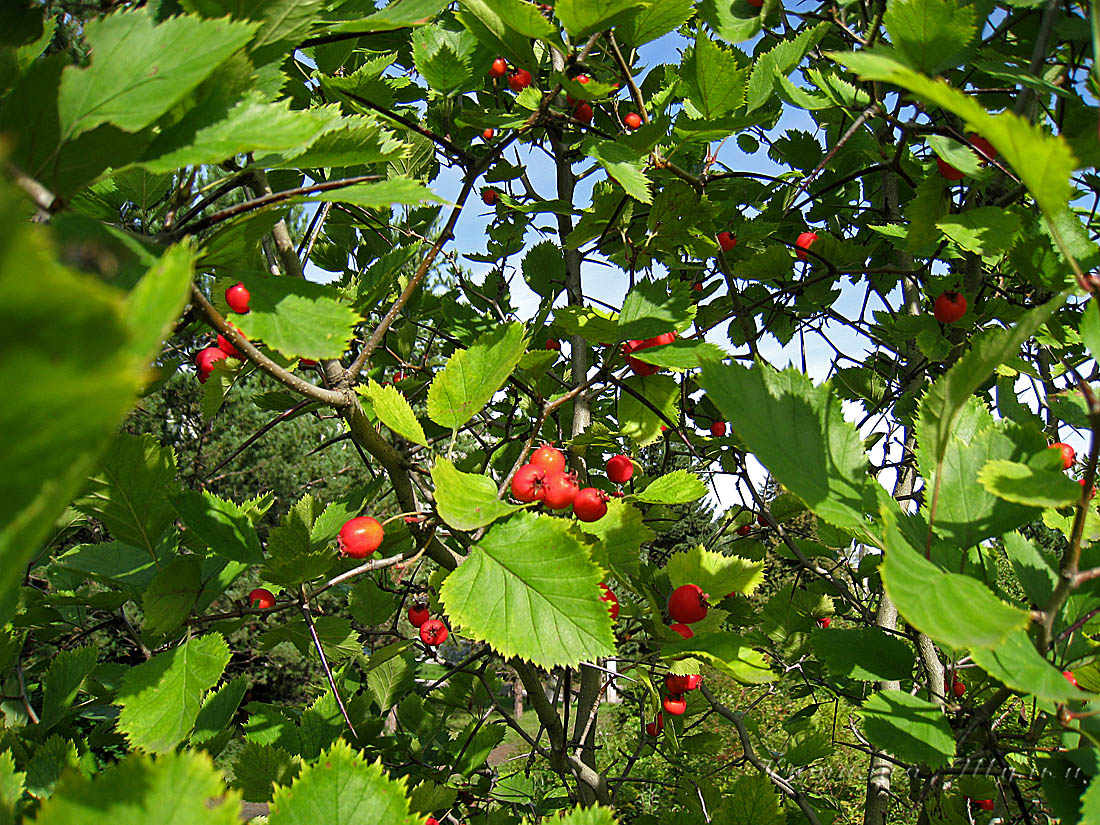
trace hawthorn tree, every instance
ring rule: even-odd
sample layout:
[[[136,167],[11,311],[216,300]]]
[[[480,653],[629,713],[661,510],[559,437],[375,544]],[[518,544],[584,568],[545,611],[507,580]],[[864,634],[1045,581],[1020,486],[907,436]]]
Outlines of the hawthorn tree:
[[[1100,516],[1093,501],[1099,447],[1097,250],[1097,10],[1075,0],[846,0],[820,3],[771,0],[395,0],[37,1],[0,8],[0,221],[4,474],[0,482],[0,820],[51,824],[178,822],[499,823],[548,817],[573,825],[613,823],[623,793],[640,783],[667,797],[662,822],[829,824],[840,810],[813,769],[837,751],[863,772],[863,822],[1096,821],[1100,813],[1098,727],[1087,704],[1100,686],[1093,636],[1100,628]],[[278,525],[262,526],[273,495],[231,501],[179,466],[174,446],[228,426],[226,400],[272,414],[229,460],[248,465],[248,445],[289,420],[308,425],[288,466],[315,448],[354,462],[347,493],[280,502]],[[256,701],[241,666],[284,644],[309,658],[308,704]],[[201,384],[204,422],[166,420],[166,444],[138,419],[180,373]],[[703,543],[667,555],[656,535],[709,495],[723,513]],[[800,706],[781,731],[761,714],[759,700],[781,693]],[[614,689],[630,722],[616,737],[596,736]],[[485,760],[510,727],[526,759],[490,767]],[[520,722],[502,680],[525,692],[536,727]],[[697,759],[723,729],[738,751]],[[654,755],[672,768],[661,780],[639,768]],[[828,737],[802,724],[833,711]]]

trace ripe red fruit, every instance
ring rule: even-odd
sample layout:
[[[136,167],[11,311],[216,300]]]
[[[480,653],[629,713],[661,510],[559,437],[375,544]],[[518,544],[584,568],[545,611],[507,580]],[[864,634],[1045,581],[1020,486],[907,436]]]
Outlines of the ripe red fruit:
[[[491,127],[485,129],[482,133],[482,139],[487,142],[493,138],[495,134],[495,130]]]
[[[991,143],[985,138],[975,134],[971,134],[966,137],[976,153],[987,161],[993,161],[997,155],[997,152]]]
[[[522,466],[513,477],[511,484],[511,493],[516,500],[526,503],[544,499],[546,489],[547,474],[544,468],[529,463]]]
[[[662,713],[658,713],[654,721],[646,724],[646,734],[651,737],[656,737],[663,729],[664,722]]]
[[[446,640],[449,634],[448,629],[442,621],[437,619],[429,619],[420,626],[419,631],[419,635],[421,639],[426,645],[433,646],[437,646]]]
[[[713,437],[719,437],[725,436],[727,431],[727,426],[726,422],[722,420],[718,420],[711,424],[710,431]]]
[[[941,158],[937,156],[936,163],[941,176],[950,181],[957,181],[965,177],[964,173],[952,166]]]
[[[499,200],[499,193],[494,189],[490,188],[486,188],[481,191],[481,196],[484,203],[489,206],[493,206],[497,204]]]
[[[579,83],[583,85],[588,83],[590,80],[589,76],[583,74],[577,75],[574,79]]]
[[[723,252],[729,252],[733,250],[737,243],[736,237],[732,236],[727,230],[717,235],[717,240],[722,251]]]
[[[216,335],[217,347],[223,351],[230,357],[241,359],[243,357],[240,351],[233,345],[231,341],[220,333]],[[244,337],[242,332],[235,325],[229,324],[236,332]]]
[[[624,454],[620,454],[611,457],[607,462],[606,469],[609,480],[617,484],[623,484],[630,480],[634,472],[634,466],[630,457]]]
[[[804,250],[809,249],[818,238],[817,234],[813,232],[802,232],[796,240],[796,257],[803,261],[808,260]]]
[[[415,605],[410,607],[407,614],[409,620],[413,627],[419,628],[430,620],[430,614],[426,605]]]
[[[686,710],[686,700],[681,693],[664,697],[663,708],[665,712],[675,716],[682,715]]]
[[[633,130],[640,128],[642,124],[642,120],[639,114],[634,112],[629,112],[623,119],[625,125],[628,129]]]
[[[521,69],[514,72],[509,78],[508,82],[511,89],[518,93],[532,84],[533,78],[531,72]]]
[[[827,617],[822,617],[816,620],[818,625],[822,629],[828,629],[831,624],[831,617],[825,616]]]
[[[956,679],[952,685],[952,691],[955,697],[959,698],[965,694],[966,688],[964,683]]]
[[[933,315],[939,323],[949,324],[956,322],[965,315],[967,308],[967,299],[960,293],[949,291],[943,293],[934,300]]]
[[[542,498],[543,503],[551,509],[556,510],[562,510],[568,508],[574,501],[579,491],[579,487],[575,477],[570,473],[558,471],[557,472],[547,473],[545,483],[545,492]]]
[[[620,610],[619,603],[614,594],[606,584],[601,582],[599,586],[602,591],[602,595],[600,596],[600,600],[608,604],[608,608],[612,621],[617,620]]]
[[[440,825],[438,821],[433,817],[428,817],[425,822],[425,825]]]
[[[705,617],[708,609],[706,595],[697,584],[685,584],[675,589],[670,596],[668,602],[668,613],[674,621],[689,624],[699,621]]]
[[[573,113],[574,118],[583,123],[588,124],[592,121],[594,112],[592,106],[586,102],[582,102],[576,106]]]
[[[1071,670],[1067,670],[1063,671],[1063,675],[1070,684],[1078,688],[1078,682]]]
[[[566,464],[566,460],[564,455],[560,450],[548,445],[544,445],[536,450],[532,455],[529,461],[530,464],[541,467],[548,472],[561,472],[565,470]]]
[[[1051,445],[1052,449],[1056,448],[1060,450],[1063,465],[1063,469],[1067,470],[1071,468],[1075,461],[1075,451],[1073,447],[1061,442]]]
[[[547,339],[545,347],[548,350],[559,351],[561,350],[561,346],[560,342],[556,339],[551,338]]]
[[[492,63],[488,72],[489,76],[493,78],[498,78],[502,77],[506,74],[508,66],[507,61],[501,57],[497,57]]]
[[[701,681],[702,676],[698,674],[688,675],[674,675],[670,674],[665,677],[664,685],[669,694],[677,695],[697,689]]]
[[[227,288],[225,294],[226,302],[233,311],[239,314],[247,314],[250,310],[250,293],[243,283],[239,282]]]
[[[688,625],[681,623],[676,623],[669,625],[670,629],[682,636],[685,639],[689,639],[694,636],[694,632]]]
[[[752,528],[752,524],[745,524],[738,527],[736,532],[741,536],[747,536],[751,532]]]
[[[382,526],[374,517],[364,516],[349,519],[341,528],[338,539],[338,547],[341,552],[353,558],[364,558],[378,549],[384,539],[384,531]]]
[[[992,811],[994,808],[994,801],[991,799],[987,799],[983,800],[975,800],[975,804],[977,805],[980,810],[987,811]]]
[[[227,353],[217,347],[207,347],[200,351],[196,356],[195,362],[198,370],[198,377],[201,383],[205,382],[214,368],[214,363],[228,358]]]
[[[704,288],[703,284],[701,282],[697,282],[693,284],[692,289],[697,292],[702,292]]]
[[[745,0],[751,6],[758,9],[762,7],[764,0]]]
[[[636,375],[647,376],[655,374],[659,369],[656,365],[652,365],[641,361],[632,357],[631,353],[643,349],[648,348],[645,341],[634,339],[623,344],[622,350],[626,361]]]
[[[248,602],[250,606],[254,608],[265,609],[271,608],[275,603],[275,597],[270,591],[264,588],[255,588],[248,595]]]
[[[1097,488],[1093,485],[1089,498],[1094,498],[1097,492]],[[1085,479],[1078,479],[1078,483],[1084,488],[1085,484]]]
[[[759,526],[763,527],[767,527],[769,526],[768,522],[763,513],[759,513],[757,517],[757,522]]]
[[[604,491],[591,487],[578,490],[573,501],[573,512],[581,522],[595,522],[602,518],[607,512],[607,502],[609,497]]]
[[[302,368],[315,368],[319,366],[319,364],[316,360],[308,359],[302,358],[304,359],[299,359],[299,366]]]

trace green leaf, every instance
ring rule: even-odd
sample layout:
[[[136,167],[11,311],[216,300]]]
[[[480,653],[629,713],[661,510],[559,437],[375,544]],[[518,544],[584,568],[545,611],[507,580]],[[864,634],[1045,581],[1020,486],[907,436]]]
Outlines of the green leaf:
[[[599,541],[592,549],[594,560],[604,569],[614,574],[624,581],[630,581],[637,575],[640,567],[640,547],[653,539],[654,534],[644,523],[644,517],[638,509],[621,499],[613,497],[608,503],[607,513],[595,522],[577,522],[576,527],[584,532],[597,537]]]
[[[457,52],[453,44],[442,38],[434,27],[426,26],[413,30],[413,54],[417,71],[422,75],[432,89],[442,95],[449,95],[458,91],[468,84],[473,76],[468,60]]]
[[[779,825],[787,821],[782,811],[779,797],[769,779],[762,774],[752,773],[737,777],[722,794],[720,807],[713,815],[711,821],[714,825],[740,825],[745,822],[754,825]]]
[[[782,485],[801,498],[814,513],[834,525],[848,529],[861,528],[872,497],[862,441],[856,429],[844,419],[840,401],[828,384],[814,387],[808,378],[792,368],[779,373],[764,363],[750,369],[736,364],[705,363],[699,382],[741,439]]]
[[[1030,603],[1037,605],[1045,605],[1057,585],[1058,575],[1045,555],[1030,541],[1018,533],[1009,533],[1002,537],[1005,551]]]
[[[12,753],[9,749],[0,754],[0,817],[7,817],[2,820],[7,825],[15,822],[14,813],[22,799],[25,791],[26,773],[15,771],[15,765]]]
[[[678,339],[669,344],[653,347],[633,352],[632,357],[643,362],[674,369],[689,370],[699,367],[704,361],[722,361],[728,354],[717,345],[698,339]]]
[[[187,737],[197,718],[203,694],[218,682],[230,657],[230,651],[223,638],[217,633],[187,640],[184,644],[158,654],[148,661],[131,668],[124,677],[115,702],[122,706],[117,725],[133,747],[160,753],[170,752]]]
[[[646,488],[633,496],[638,500],[649,503],[660,504],[678,504],[692,502],[706,495],[706,486],[698,476],[685,470],[676,470],[672,472],[654,479]]]
[[[562,666],[576,667],[581,661],[614,654],[610,615],[599,598],[600,571],[566,520],[522,512],[491,528],[482,541],[470,553],[465,562],[446,577],[439,595],[449,618],[459,626],[463,634],[486,642],[504,657],[519,656],[543,668]]]
[[[398,605],[398,598],[396,594],[383,591],[371,578],[365,577],[348,593],[348,609],[354,619],[362,625],[369,627],[374,627],[384,624],[391,618]]]
[[[597,31],[613,28],[624,19],[626,12],[645,4],[644,0],[558,0],[554,7],[554,14],[562,23],[573,42]]]
[[[341,661],[362,652],[363,647],[356,632],[348,619],[340,616],[329,616],[321,615],[313,618],[314,629],[327,657],[331,660]],[[261,650],[269,650],[280,644],[287,643],[293,644],[303,656],[315,655],[316,647],[306,621],[299,619],[273,628],[264,634],[260,646]]]
[[[142,825],[232,825],[239,823],[240,795],[234,792],[227,792],[223,778],[207,754],[192,750],[178,753],[168,752],[156,758],[146,754],[131,754],[89,778],[77,771],[66,772],[51,797],[44,801],[35,821],[39,825],[102,825],[106,822]]]
[[[146,550],[114,541],[87,545],[77,545],[60,556],[55,563],[58,568],[80,574],[113,587],[125,589],[136,598],[146,589],[162,565],[169,561],[169,554],[176,550],[174,536],[172,541],[158,546],[152,555]]]
[[[662,658],[678,658],[686,654],[694,658],[704,660],[717,669],[745,684],[763,684],[776,680],[776,675],[769,667],[762,654],[752,648],[745,640],[727,632],[696,633],[691,639],[663,645]]]
[[[246,742],[233,765],[234,775],[233,786],[241,790],[245,800],[252,802],[267,802],[271,800],[276,787],[290,785],[298,775],[302,765],[301,760],[293,756],[282,748],[274,745]]]
[[[264,557],[257,533],[248,512],[230,501],[222,499],[207,490],[201,493],[185,490],[171,497],[172,504],[184,523],[187,530],[215,553],[230,559],[250,564],[263,563]]]
[[[249,46],[250,55],[254,64],[260,66],[282,55],[290,47],[306,37],[327,3],[323,0],[180,0],[185,11],[196,12],[207,18],[217,18],[229,15],[238,19],[257,21],[260,25]]]
[[[566,271],[564,258],[561,248],[551,241],[544,241],[528,248],[523,260],[522,267],[525,281],[530,288],[544,298],[553,298],[563,289]]]
[[[978,473],[978,481],[987,491],[1005,500],[1033,507],[1049,507],[1058,508],[1076,503],[1081,497],[1081,486],[1065,475],[1059,462],[1057,467],[1036,468],[1018,462],[999,459],[987,462]]]
[[[118,12],[86,23],[83,33],[93,58],[88,68],[68,67],[63,74],[58,103],[63,140],[68,140],[103,123],[111,123],[129,132],[136,132],[150,125],[174,106],[232,54],[248,42],[256,28],[256,24],[218,20],[203,20],[190,16],[176,16],[157,26],[149,10],[138,9]]]
[[[866,681],[893,680],[907,679],[911,675],[914,663],[913,650],[902,638],[890,635],[877,628],[841,629],[835,628],[815,634],[814,651],[822,660],[834,676]]]
[[[427,409],[429,417],[440,426],[457,429],[479,412],[505,383],[516,367],[526,347],[523,324],[513,323],[494,328],[478,337],[468,350],[457,350],[448,361],[444,369],[435,375],[428,392]]]
[[[984,584],[969,576],[945,572],[936,566],[910,545],[909,540],[897,524],[897,516],[884,510],[885,557],[880,569],[886,592],[904,618],[918,630],[947,646],[959,649],[991,648],[1001,643],[1010,633],[1027,627],[1030,620],[1028,612],[1002,602]]]
[[[678,28],[692,18],[695,13],[693,0],[653,0],[646,5],[633,11],[617,29],[616,34],[626,43],[636,47],[656,39]]]
[[[876,693],[864,702],[861,711],[865,734],[874,746],[906,762],[918,762],[936,768],[946,766],[955,753],[955,740],[950,726],[940,707],[902,691],[890,690]]]
[[[98,647],[94,645],[59,652],[54,655],[42,680],[44,691],[40,721],[43,731],[48,731],[60,721],[75,699],[84,680],[96,665],[99,651]]]
[[[147,365],[158,355],[163,341],[171,332],[189,297],[196,253],[188,244],[181,244],[169,248],[158,262],[142,278],[130,293],[127,302],[127,323],[130,333],[130,351]]]
[[[240,676],[224,684],[216,691],[207,694],[197,717],[190,739],[192,743],[199,744],[210,741],[231,724],[250,683],[247,677]]]
[[[469,32],[475,36],[490,53],[505,57],[509,63],[534,72],[538,67],[529,39],[511,26],[502,16],[495,3],[484,0],[461,0],[460,9],[456,14],[456,18]]]
[[[714,600],[732,594],[750,595],[763,581],[764,561],[756,562],[736,556],[731,556],[708,550],[698,544],[685,551],[674,553],[669,559],[665,567],[671,586],[676,587],[685,584],[696,584]]]
[[[1016,243],[1021,226],[1021,217],[1017,213],[1009,212],[997,207],[979,207],[940,219],[936,225],[944,234],[964,250],[987,257],[997,258],[1004,254]]]
[[[331,289],[324,285],[290,277],[242,277],[251,294],[250,311],[247,315],[233,315],[232,320],[249,339],[262,341],[288,358],[311,358],[316,360],[341,357],[360,318],[352,309],[333,298]]]
[[[652,409],[629,392],[624,391],[619,395],[617,415],[621,432],[637,444],[643,447],[660,438],[663,421]],[[633,376],[624,380],[623,385],[632,389],[674,423],[678,420],[678,403],[680,396],[680,387],[671,376],[663,375]]]
[[[584,153],[590,157],[594,158],[623,189],[630,196],[643,203],[651,203],[650,181],[643,172],[647,158],[625,144],[610,140],[594,140],[584,143]]]
[[[826,34],[829,28],[828,24],[820,24],[813,27],[803,29],[795,38],[780,41],[774,48],[755,59],[752,68],[747,89],[747,103],[746,110],[751,113],[771,100],[774,93],[776,79],[790,74],[802,61],[810,50],[814,48]]]
[[[381,661],[375,662],[379,654],[372,655],[367,674],[367,681],[371,692],[383,712],[387,711],[416,688],[416,670],[413,652],[403,642],[391,647],[399,647],[398,655],[390,655],[388,651],[379,651],[386,655]]]
[[[956,4],[951,0],[896,0],[887,9],[883,19],[892,44],[899,54],[914,68],[927,74],[935,74],[955,65],[954,61],[976,34],[974,7]]]
[[[907,248],[909,252],[916,253],[926,246],[939,240],[941,235],[937,227],[937,222],[947,214],[949,207],[942,180],[938,175],[928,175],[917,184],[915,196],[905,206],[904,213],[907,223]]]
[[[371,380],[368,392],[375,413],[382,422],[397,435],[422,446],[427,446],[427,439],[422,426],[407,399],[392,385],[381,386]]]
[[[1071,684],[1058,669],[1040,655],[1026,632],[1018,630],[1011,633],[999,644],[992,648],[979,648],[971,651],[971,656],[980,667],[1012,689],[1051,702],[1085,701],[1089,695]]]
[[[308,143],[308,148],[297,153],[288,152],[285,157],[264,158],[262,162],[272,168],[310,168],[340,166],[350,166],[396,160],[407,156],[411,150],[410,145],[398,139],[371,115],[340,118],[340,128],[329,129]],[[315,113],[319,109],[304,110]]]
[[[448,458],[439,458],[431,471],[438,513],[444,522],[455,529],[467,531],[483,527],[520,509],[519,505],[513,505],[497,499],[497,486],[488,476],[459,472]]]
[[[351,6],[355,19],[334,28],[335,32],[349,31],[356,32],[382,32],[427,24],[448,4],[447,0],[396,0],[387,6],[365,17],[359,17],[355,10],[359,8],[356,3]]]
[[[701,26],[696,38],[694,52],[684,64],[684,79],[687,85],[689,98],[705,119],[714,119],[744,105],[751,67],[738,50],[725,48],[708,38]]]
[[[330,825],[359,825],[363,823],[377,823],[381,825],[417,825],[421,820],[410,816],[404,781],[393,781],[384,774],[380,761],[370,763],[364,753],[356,751],[344,740],[336,740],[314,763],[303,768],[293,786],[276,788],[270,808],[269,825],[317,825],[320,821]]]
[[[174,630],[182,624],[193,608],[203,587],[201,568],[198,557],[191,555],[182,555],[175,558],[156,575],[145,594],[143,601],[145,619],[144,632],[148,638],[155,638]]]
[[[607,313],[588,307],[566,306],[554,310],[555,324],[563,329],[570,336],[579,335],[591,343],[613,344],[619,341],[619,332],[616,320]]]
[[[455,738],[456,742],[461,743],[461,757],[455,760],[452,770],[456,773],[468,777],[485,763],[492,751],[501,743],[507,732],[507,727],[503,724],[488,724],[478,728],[479,722],[473,719]]]
[[[695,307],[690,296],[691,291],[687,283],[677,280],[641,280],[627,293],[618,320],[618,332],[619,340],[641,339],[660,335],[684,326],[695,314]]]

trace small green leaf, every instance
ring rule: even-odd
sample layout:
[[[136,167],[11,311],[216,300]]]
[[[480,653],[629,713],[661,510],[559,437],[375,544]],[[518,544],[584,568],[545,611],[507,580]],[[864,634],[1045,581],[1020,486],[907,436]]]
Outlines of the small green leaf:
[[[374,411],[380,420],[396,434],[419,445],[427,446],[427,440],[423,428],[406,398],[392,385],[381,386],[371,380],[369,387],[369,394]]]
[[[99,651],[98,647],[93,644],[82,647],[57,653],[52,659],[43,679],[44,691],[40,721],[43,731],[48,731],[60,721],[75,699],[84,680],[96,665]]]
[[[519,506],[509,504],[497,498],[497,488],[492,479],[484,475],[465,473],[457,470],[449,459],[440,458],[431,470],[436,499],[436,506],[443,521],[456,530],[471,530],[483,527],[518,510]]]
[[[695,314],[695,307],[690,296],[691,292],[687,282],[666,279],[654,281],[641,280],[630,290],[625,299],[618,320],[618,330],[619,340],[642,339],[663,334],[684,326]]]
[[[726,632],[697,633],[694,637],[675,643],[665,644],[662,649],[662,658],[678,658],[685,655],[704,660],[719,670],[746,684],[763,684],[776,680],[776,675],[770,668],[762,655],[741,638]]]
[[[643,0],[558,0],[554,7],[555,16],[560,20],[570,37],[574,41],[598,31],[613,28],[625,18],[625,13],[637,7],[647,5]]]
[[[921,763],[936,768],[946,766],[955,753],[955,738],[941,707],[901,691],[889,690],[876,693],[864,702],[861,711],[865,733],[873,745],[904,761]]]
[[[684,79],[688,87],[688,96],[705,119],[717,118],[732,110],[744,106],[751,67],[743,54],[735,49],[724,48],[707,37],[701,26],[696,38],[694,52],[684,66]]]
[[[131,336],[130,351],[148,365],[158,353],[163,341],[171,332],[188,298],[194,269],[195,253],[188,244],[171,246],[162,257],[142,278],[128,296],[127,323]]]
[[[1081,487],[1063,473],[1060,461],[1056,467],[1038,468],[1008,460],[998,459],[987,462],[978,473],[978,481],[987,491],[1007,501],[1035,507],[1049,507],[1058,508],[1076,503],[1081,498]]]
[[[697,368],[705,361],[722,361],[728,354],[717,345],[698,339],[677,339],[670,344],[653,347],[633,352],[632,357],[643,362],[669,368],[686,370]]]
[[[233,502],[223,499],[208,491],[200,492],[185,490],[171,497],[172,504],[183,521],[187,530],[218,555],[248,564],[263,563],[264,556],[256,530],[247,513]]]
[[[298,775],[302,765],[301,760],[293,756],[282,748],[274,745],[246,742],[233,765],[234,778],[233,787],[240,789],[245,800],[258,803],[271,801],[276,787],[290,785]]]
[[[676,470],[672,472],[654,479],[645,489],[635,495],[638,500],[656,504],[678,504],[692,502],[706,495],[706,486],[698,476],[685,470]]]
[[[733,825],[737,823],[752,823],[752,825],[781,825],[787,820],[781,807],[780,799],[771,781],[761,773],[753,773],[737,777],[722,794],[720,807],[711,820],[718,825]]]
[[[651,376],[632,376],[623,382],[624,387],[628,387],[650,403],[646,404],[627,391],[620,392],[617,415],[621,432],[637,444],[644,447],[659,438],[664,421],[651,408],[661,411],[667,420],[674,422],[678,420],[678,403],[680,396],[680,385],[669,375],[655,375]]]
[[[416,688],[416,670],[413,652],[403,645],[398,655],[387,655],[382,661],[374,662],[376,656],[372,656],[367,674],[367,680],[370,690],[383,712],[388,710]]]
[[[654,0],[643,7],[633,10],[615,32],[625,42],[635,47],[656,39],[678,28],[692,18],[695,13],[694,0]]]
[[[840,629],[834,628],[816,634],[814,642],[814,651],[822,660],[834,676],[866,681],[895,680],[910,678],[914,663],[913,650],[902,638],[889,635],[877,628]]]
[[[398,598],[396,594],[383,591],[370,577],[365,577],[348,593],[348,609],[354,619],[362,625],[368,627],[374,627],[382,625],[392,618],[393,614],[397,607]]]
[[[563,329],[570,336],[579,335],[591,343],[613,344],[619,341],[619,332],[616,320],[606,313],[590,307],[566,306],[554,310],[555,324]]]
[[[462,25],[482,43],[489,53],[503,56],[512,64],[534,72],[537,68],[537,63],[531,46],[530,39],[509,25],[493,3],[483,0],[461,0],[460,9],[455,15]]]
[[[912,67],[927,74],[936,74],[955,65],[954,61],[976,34],[974,7],[958,4],[950,0],[897,0],[890,4],[883,18],[891,43]]]
[[[654,534],[644,523],[643,515],[639,510],[622,499],[612,498],[608,503],[607,513],[595,522],[577,522],[576,526],[582,531],[600,539],[592,551],[595,562],[624,581],[630,581],[639,571],[641,546],[653,539]]]
[[[143,601],[145,619],[144,632],[147,638],[153,639],[168,633],[181,625],[194,607],[203,586],[201,567],[198,557],[191,555],[182,555],[176,557],[156,575],[145,594]]]
[[[451,356],[443,370],[436,374],[429,389],[427,407],[429,417],[440,426],[456,429],[468,421],[482,409],[505,383],[516,367],[526,347],[523,324],[513,323],[496,327],[480,336],[467,350],[458,350]]]
[[[450,4],[445,0],[395,0],[385,7],[362,18],[358,12],[359,6],[352,6],[349,12],[355,19],[334,28],[333,32],[384,32],[427,24],[445,7]]]
[[[247,677],[241,676],[226,683],[217,690],[208,694],[204,700],[198,715],[190,738],[192,743],[201,744],[214,738],[231,724],[250,683]]]
[[[268,537],[267,554],[261,573],[264,581],[291,588],[319,577],[328,572],[336,562],[336,554],[331,548],[314,545],[311,534],[312,520],[308,523],[299,510],[295,508],[288,512],[282,525],[272,530]]]
[[[715,601],[727,595],[739,594],[750,595],[763,581],[764,563],[707,550],[698,544],[686,551],[674,553],[665,566],[672,588],[685,584],[696,584]]]
[[[1019,215],[996,207],[979,207],[940,219],[936,226],[949,238],[964,250],[987,257],[999,257],[1005,253],[1016,243],[1021,226],[1021,219]]]
[[[586,142],[584,149],[585,154],[595,159],[623,189],[630,196],[643,203],[651,203],[650,181],[644,173],[645,157],[623,143],[610,140],[595,140]]]

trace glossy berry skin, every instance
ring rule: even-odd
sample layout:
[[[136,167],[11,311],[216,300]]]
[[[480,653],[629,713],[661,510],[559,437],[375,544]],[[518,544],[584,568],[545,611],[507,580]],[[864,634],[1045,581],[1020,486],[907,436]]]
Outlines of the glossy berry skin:
[[[489,76],[493,78],[498,78],[502,77],[506,74],[508,66],[507,61],[501,57],[497,57],[492,63],[488,72]]]
[[[624,484],[632,478],[634,471],[634,466],[630,457],[624,454],[620,454],[611,457],[608,461],[606,467],[608,479],[616,484]]]
[[[965,174],[937,156],[936,163],[941,176],[947,180],[952,181],[957,181],[965,177]]]
[[[308,359],[303,358],[299,360],[299,366],[302,368],[315,368],[319,366],[319,364],[316,360]]]
[[[227,288],[225,294],[226,302],[233,311],[239,314],[247,314],[250,310],[250,293],[243,283],[239,282]]]
[[[582,102],[574,108],[573,117],[577,120],[585,124],[591,123],[594,114],[592,106],[586,102]]]
[[[965,315],[967,308],[967,299],[960,293],[948,291],[941,294],[935,300],[933,308],[933,314],[936,320],[944,324],[953,324]]]
[[[698,674],[688,675],[670,675],[666,676],[664,682],[666,690],[669,694],[676,695],[697,689],[701,681],[702,676]]]
[[[430,614],[428,608],[423,605],[415,605],[409,608],[407,615],[411,625],[417,628],[422,627],[426,622],[430,620]]]
[[[745,524],[738,527],[736,531],[738,535],[743,537],[749,535],[752,529],[752,525],[748,524]]]
[[[647,348],[645,341],[634,339],[623,344],[622,350],[626,361],[636,375],[643,376],[647,376],[655,374],[659,369],[656,365],[652,365],[641,361],[632,357],[631,353]]]
[[[493,206],[497,204],[499,200],[499,194],[495,189],[489,188],[484,188],[481,193],[481,197],[484,203],[488,206]]]
[[[693,284],[692,289],[697,292],[702,292],[704,288],[703,284],[701,282],[697,282]]]
[[[956,698],[961,698],[965,694],[966,688],[965,684],[957,679],[952,685],[952,692]]]
[[[516,500],[526,503],[542,500],[545,495],[547,474],[544,468],[531,464],[526,464],[519,469],[513,477],[511,484],[511,493]]]
[[[1075,687],[1079,686],[1077,681],[1072,671],[1068,670],[1063,671],[1063,675],[1069,683]]]
[[[518,93],[532,84],[533,78],[530,72],[526,70],[520,69],[513,73],[509,78],[508,82],[510,87],[513,91]]]
[[[984,800],[975,800],[975,803],[980,810],[985,811],[992,811],[994,808],[994,801],[991,799],[986,799]]]
[[[662,713],[658,713],[654,721],[646,724],[646,732],[648,736],[655,738],[663,729],[664,722]]]
[[[726,435],[727,429],[727,423],[721,419],[712,423],[710,429],[711,435],[715,437],[721,437]]]
[[[590,82],[590,78],[586,74],[576,75],[575,80],[580,84],[584,85]]]
[[[429,619],[420,626],[419,631],[420,638],[424,644],[431,646],[437,646],[442,643],[448,638],[449,632],[446,626],[441,620],[435,619]]]
[[[545,349],[560,352],[561,348],[560,342],[556,339],[551,338],[546,340]]]
[[[563,510],[572,505],[580,490],[575,477],[569,473],[559,471],[557,472],[547,473],[545,484],[545,493],[542,499],[543,503],[552,510]]]
[[[828,629],[831,624],[831,617],[825,616],[827,617],[822,617],[816,620],[818,626],[822,629]]]
[[[818,240],[818,235],[814,232],[802,232],[796,240],[796,256],[799,260],[804,261],[808,259],[804,251],[808,249]]]
[[[255,588],[248,595],[248,602],[251,607],[262,609],[268,609],[274,606],[276,600],[273,594],[268,590],[264,588]]]
[[[378,549],[384,539],[384,531],[382,526],[374,517],[360,516],[351,519],[344,524],[339,532],[338,545],[341,552],[352,558],[364,558]]]
[[[689,639],[694,636],[694,632],[688,625],[681,623],[675,623],[669,626],[671,630],[672,630],[681,636],[685,639]]]
[[[608,494],[601,490],[591,487],[580,489],[573,502],[573,511],[578,520],[588,523],[598,521],[606,515],[608,509],[607,502],[609,498]]]
[[[438,821],[433,817],[428,817],[423,825],[440,825]]]
[[[706,616],[708,608],[705,595],[699,586],[695,584],[685,584],[675,589],[670,596],[668,602],[668,612],[673,621],[689,624],[699,621]]]
[[[602,592],[600,600],[607,603],[609,612],[613,621],[617,620],[620,610],[619,603],[615,595],[606,584],[601,582],[599,586]]]
[[[541,467],[548,472],[563,472],[566,467],[566,460],[564,454],[556,448],[548,445],[545,445],[535,450],[528,463]]]
[[[490,127],[485,129],[482,133],[482,139],[487,142],[491,140],[495,135],[495,130]]]
[[[633,130],[640,128],[642,124],[642,120],[639,114],[634,112],[629,112],[623,119],[624,124],[628,129]]]
[[[216,362],[226,359],[229,356],[224,351],[217,347],[206,347],[197,354],[195,361],[198,372],[198,378],[201,383],[205,383],[210,374],[213,370]]]
[[[735,248],[737,241],[735,237],[731,235],[727,230],[717,235],[717,240],[722,252],[727,253],[731,251]]]
[[[686,710],[686,700],[681,693],[673,695],[666,696],[663,701],[663,706],[664,712],[674,716],[678,716],[683,715]]]
[[[1051,445],[1051,449],[1056,448],[1060,451],[1063,464],[1063,469],[1068,470],[1074,465],[1076,453],[1073,447],[1061,442]]]

